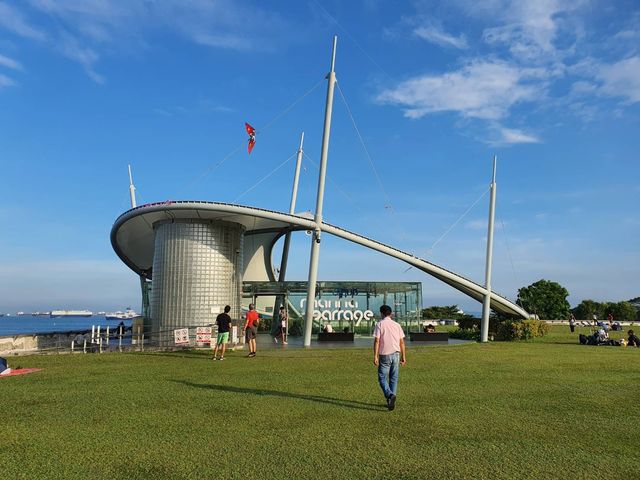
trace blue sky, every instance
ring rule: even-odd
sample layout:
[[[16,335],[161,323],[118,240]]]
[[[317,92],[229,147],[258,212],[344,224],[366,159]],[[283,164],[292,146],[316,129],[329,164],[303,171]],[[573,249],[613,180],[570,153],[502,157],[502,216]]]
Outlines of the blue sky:
[[[618,302],[638,295],[640,216],[639,109],[640,96],[640,7],[634,1],[431,1],[397,2],[369,0],[346,2],[319,0],[289,2],[205,1],[0,0],[0,221],[0,311],[70,308],[112,309],[140,305],[137,278],[115,256],[108,239],[113,220],[128,207],[127,163],[132,165],[139,203],[183,199],[233,202],[287,211],[299,133],[305,130],[305,159],[297,212],[314,209],[320,146],[332,35],[338,35],[336,70],[340,90],[336,90],[324,214],[325,220],[417,254],[483,283],[491,157],[498,155],[498,190],[493,287],[513,300],[518,288],[543,278],[559,282],[569,290],[572,306],[586,298]],[[328,280],[423,281],[425,305],[455,303],[474,311],[481,305],[404,264],[333,238],[324,240],[319,277]],[[294,239],[289,279],[306,279],[310,241],[303,233]],[[245,151],[244,121],[258,128],[257,145],[249,158]]]

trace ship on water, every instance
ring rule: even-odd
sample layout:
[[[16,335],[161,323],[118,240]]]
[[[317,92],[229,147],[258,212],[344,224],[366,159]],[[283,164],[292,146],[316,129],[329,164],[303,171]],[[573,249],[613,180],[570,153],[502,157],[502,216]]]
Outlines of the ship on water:
[[[93,312],[86,310],[52,310],[50,314],[50,318],[59,317],[89,317],[93,315]]]
[[[122,320],[131,319],[136,317],[140,315],[129,307],[124,312],[118,311],[111,313],[107,313],[105,316],[106,320]]]

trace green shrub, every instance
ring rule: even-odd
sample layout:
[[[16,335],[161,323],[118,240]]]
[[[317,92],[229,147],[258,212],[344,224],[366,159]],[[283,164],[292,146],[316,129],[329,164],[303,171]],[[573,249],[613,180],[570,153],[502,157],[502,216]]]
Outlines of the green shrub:
[[[289,328],[288,332],[290,336],[302,336],[303,334],[303,323],[302,319],[294,319],[289,321]]]
[[[451,339],[452,338],[467,340],[479,341],[480,333],[479,329],[466,329],[458,328],[448,333]]]
[[[544,336],[549,330],[549,326],[545,321],[530,319],[518,321],[507,320],[499,324],[496,337],[500,340],[528,340],[537,337]]]

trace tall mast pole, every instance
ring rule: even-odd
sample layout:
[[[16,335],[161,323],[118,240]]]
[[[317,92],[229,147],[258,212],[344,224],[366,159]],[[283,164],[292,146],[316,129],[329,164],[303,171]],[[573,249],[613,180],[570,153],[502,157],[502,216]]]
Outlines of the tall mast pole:
[[[135,193],[135,189],[132,178],[131,166],[129,164],[128,166],[129,179],[130,183],[129,187],[131,206],[133,208],[137,207]]]
[[[303,152],[304,132],[301,133],[300,145],[297,154],[297,158],[292,191],[292,195],[290,205],[289,214],[293,215],[295,211],[299,179]],[[286,277],[286,272],[288,261],[288,256],[290,245],[291,231],[288,231],[285,236],[278,279],[278,282],[284,282]],[[284,295],[277,295],[272,317],[275,319],[280,307],[284,304]],[[273,321],[272,324],[272,334],[276,334],[281,325]]]
[[[304,334],[304,346],[308,348],[311,344],[311,340],[314,306],[318,268],[318,263],[320,248],[324,193],[328,152],[331,124],[332,109],[335,81],[335,63],[337,40],[337,36],[333,37],[333,47],[331,65],[330,71],[327,77],[328,82],[324,126],[318,184],[317,199],[315,215],[315,228],[312,236],[308,285]]]
[[[497,156],[493,157],[493,171],[491,187],[488,229],[488,234],[486,258],[485,283],[485,287],[486,291],[483,303],[483,307],[481,327],[481,333],[480,342],[488,342],[489,315],[490,311],[491,283],[492,265],[493,243],[495,209],[496,191],[497,186],[496,181],[496,172]]]

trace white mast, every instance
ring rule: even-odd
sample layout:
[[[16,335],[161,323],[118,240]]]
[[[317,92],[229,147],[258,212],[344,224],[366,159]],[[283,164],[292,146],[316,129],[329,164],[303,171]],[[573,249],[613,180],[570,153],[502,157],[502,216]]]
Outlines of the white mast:
[[[304,131],[301,135],[300,145],[297,154],[297,159],[295,171],[289,212],[291,215],[295,214],[295,210],[300,170],[303,153]],[[284,282],[286,277],[286,273],[288,261],[288,255],[290,247],[291,231],[288,231],[285,236],[284,241],[280,267],[277,282]],[[278,295],[274,306],[273,317],[275,319],[280,307],[283,305],[283,300],[284,296]],[[276,328],[281,326],[276,324],[275,320],[272,324],[272,333],[276,334]]]
[[[308,285],[304,334],[304,346],[308,348],[311,344],[312,328],[318,266],[318,261],[320,248],[323,205],[326,171],[331,122],[333,98],[335,83],[335,61],[337,41],[337,36],[333,37],[333,47],[331,65],[331,69],[327,77],[328,81],[324,126],[321,155],[315,217],[315,228],[312,236]]]
[[[493,242],[495,208],[496,192],[496,172],[497,156],[493,157],[493,173],[491,186],[489,215],[488,226],[488,234],[486,260],[486,264],[485,287],[486,291],[483,303],[483,307],[481,327],[481,333],[480,342],[488,342],[489,315],[490,311],[491,284],[492,264]]]
[[[137,206],[136,202],[135,189],[132,178],[131,166],[129,164],[128,167],[129,179],[130,183],[129,188],[130,195],[131,207],[134,208]]]

